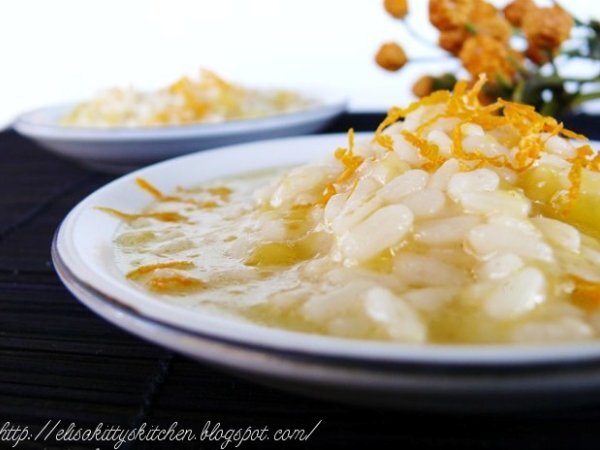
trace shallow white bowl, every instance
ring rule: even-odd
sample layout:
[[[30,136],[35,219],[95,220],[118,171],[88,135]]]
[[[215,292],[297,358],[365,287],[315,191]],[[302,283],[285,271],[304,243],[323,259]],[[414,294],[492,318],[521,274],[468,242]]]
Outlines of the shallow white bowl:
[[[453,410],[508,410],[590,402],[600,399],[600,343],[523,346],[496,345],[492,346],[409,345],[328,337],[275,329],[186,309],[158,300],[123,277],[114,264],[112,252],[112,239],[121,221],[93,208],[102,205],[125,211],[138,211],[150,201],[148,195],[135,186],[134,177],[144,177],[167,193],[178,185],[194,185],[212,179],[260,169],[280,167],[318,159],[346,142],[346,135],[329,135],[263,141],[189,155],[154,165],[113,181],[86,198],[69,213],[57,233],[53,250],[53,257],[57,271],[67,286],[81,301],[108,320],[144,338],[194,357],[266,382],[315,395],[357,402],[426,409]]]
[[[261,118],[212,123],[205,123],[149,127],[121,127],[101,128],[60,126],[59,122],[75,105],[71,104],[47,107],[22,114],[13,125],[20,134],[32,139],[55,154],[77,161],[82,164],[95,169],[115,173],[123,173],[148,164],[204,149],[244,142],[305,134],[321,130],[346,109],[346,99],[332,93],[322,94],[306,92],[305,96],[317,99],[318,104],[299,111]]]

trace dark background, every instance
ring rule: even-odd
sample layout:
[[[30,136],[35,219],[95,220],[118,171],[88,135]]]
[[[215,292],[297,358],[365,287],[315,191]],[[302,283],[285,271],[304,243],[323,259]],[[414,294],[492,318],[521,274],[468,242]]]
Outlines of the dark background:
[[[0,133],[0,427],[5,421],[28,426],[34,434],[50,419],[61,419],[65,425],[74,420],[81,427],[95,427],[99,422],[133,428],[144,422],[168,426],[175,421],[200,433],[205,421],[220,422],[225,427],[311,428],[319,420],[324,420],[308,442],[297,444],[262,444],[253,448],[479,448],[600,448],[600,405],[577,409],[503,416],[430,414],[411,411],[393,411],[344,405],[297,396],[239,379],[135,338],[96,317],[67,292],[53,271],[49,250],[52,237],[61,220],[79,200],[115,177],[92,172],[55,157],[9,130]],[[382,114],[345,115],[326,131],[345,131],[349,125],[359,130],[372,130],[382,118]],[[16,448],[55,448],[57,442],[24,442]],[[68,443],[68,448],[98,448],[92,443]],[[195,448],[216,449],[219,445],[203,443]],[[0,447],[9,447],[11,443],[0,441]],[[146,448],[137,444],[123,448]],[[590,118],[591,128],[598,122]],[[113,448],[104,443],[99,448]]]

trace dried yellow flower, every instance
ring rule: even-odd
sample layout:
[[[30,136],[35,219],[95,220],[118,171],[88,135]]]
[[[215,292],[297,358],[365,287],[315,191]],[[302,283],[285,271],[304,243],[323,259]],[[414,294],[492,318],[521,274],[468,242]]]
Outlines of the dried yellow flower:
[[[523,18],[522,23],[522,28],[530,46],[542,49],[548,49],[553,50],[559,48],[564,41],[569,38],[573,22],[572,18],[564,9],[556,5],[552,7],[530,9]]]
[[[465,41],[474,34],[491,37],[503,43],[507,43],[511,35],[511,28],[507,21],[500,15],[496,14],[492,16],[483,16],[477,21],[469,22],[472,32],[463,26],[441,31],[438,42],[439,46],[454,55],[458,55]]]
[[[532,9],[536,8],[535,3],[531,0],[515,0],[510,3],[506,5],[503,11],[506,18],[514,27],[521,27],[523,19],[528,12]]]
[[[437,28],[442,31],[448,30],[462,26],[466,23],[473,6],[474,0],[430,0],[429,5],[429,18],[431,23]]]
[[[407,15],[408,11],[408,7],[407,0],[384,0],[384,7],[387,12],[393,17],[397,19],[402,19]]]
[[[463,26],[441,31],[439,35],[438,43],[440,47],[454,55],[458,55],[464,43],[472,34]]]
[[[502,42],[508,42],[512,32],[510,25],[506,19],[502,16],[494,6],[483,0],[472,0],[468,8],[464,7],[465,14],[459,16],[456,12],[457,9],[452,9],[448,8],[448,3],[431,1],[430,4],[430,11],[436,11],[436,15],[430,17],[432,21],[437,20],[438,27],[440,30],[438,45],[454,55],[458,55],[465,41],[474,34],[490,36]],[[450,25],[456,23],[458,25]]]
[[[433,77],[429,75],[426,75],[419,78],[414,84],[412,88],[412,91],[414,95],[420,98],[427,96],[433,92],[433,87],[434,81]]]
[[[476,34],[489,36],[501,42],[507,43],[513,33],[509,22],[499,14],[496,14],[492,16],[485,16],[478,20],[473,19],[473,24]]]
[[[390,71],[396,71],[403,67],[407,62],[407,58],[405,53],[401,46],[393,42],[389,42],[382,45],[376,55],[375,62],[381,67]]]
[[[516,70],[510,60],[513,56],[506,45],[500,42],[492,37],[483,35],[476,35],[466,40],[459,55],[464,67],[473,77],[477,77],[481,74],[486,74],[490,84],[494,84],[498,75],[510,80],[514,75]]]
[[[477,92],[477,98],[480,104],[484,106],[494,103],[498,98],[488,94],[484,88],[491,87],[487,84],[479,87],[475,87],[479,81],[479,78],[474,78],[469,80],[467,85],[469,89],[471,89]],[[486,83],[488,82],[486,79]]]
[[[472,6],[471,11],[469,15],[469,20],[476,22],[481,20],[487,18],[493,17],[498,15],[498,11],[495,6],[489,3],[484,0],[474,0]]]
[[[528,58],[533,62],[538,65],[542,65],[548,62],[550,58],[549,52],[554,56],[558,52],[557,49],[541,49],[537,47],[530,44],[526,50],[525,54],[527,58]]]

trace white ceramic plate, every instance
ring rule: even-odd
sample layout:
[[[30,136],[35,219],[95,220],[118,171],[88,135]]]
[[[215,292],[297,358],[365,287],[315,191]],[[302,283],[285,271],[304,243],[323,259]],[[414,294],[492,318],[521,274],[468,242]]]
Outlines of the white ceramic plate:
[[[546,346],[477,346],[409,345],[318,336],[270,328],[179,307],[159,300],[126,280],[117,269],[112,259],[112,239],[120,221],[95,209],[99,205],[130,211],[139,210],[149,202],[148,196],[136,187],[134,177],[142,176],[167,193],[178,185],[194,185],[211,179],[255,170],[302,163],[320,158],[345,142],[346,135],[328,135],[263,141],[189,155],[154,165],[123,177],[103,187],[85,199],[70,212],[57,233],[53,250],[53,258],[58,272],[66,285],[82,302],[110,321],[135,334],[180,352],[266,382],[311,394],[357,402],[426,409],[453,410],[508,410],[590,402],[600,399],[600,343],[570,344]]]
[[[93,128],[89,127],[69,127],[59,125],[59,121],[73,108],[74,104],[47,107],[24,114],[17,119],[13,126],[21,134],[32,139],[55,154],[75,160],[85,165],[99,170],[117,173],[123,173],[148,164],[204,149],[244,142],[310,133],[321,130],[346,109],[346,100],[334,94],[307,93],[306,97],[318,99],[319,104],[299,111],[260,118],[209,124],[202,123],[177,126]]]

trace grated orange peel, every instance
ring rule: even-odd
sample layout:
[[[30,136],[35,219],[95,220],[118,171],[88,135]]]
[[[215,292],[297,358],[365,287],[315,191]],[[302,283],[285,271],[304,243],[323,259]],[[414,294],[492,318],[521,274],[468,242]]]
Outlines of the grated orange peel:
[[[499,168],[507,168],[519,173],[527,171],[543,156],[546,142],[553,136],[560,136],[575,140],[584,141],[586,137],[565,128],[562,122],[536,112],[532,106],[508,101],[500,98],[491,104],[481,105],[479,95],[488,79],[483,73],[471,88],[466,80],[458,80],[453,91],[440,90],[418,100],[404,108],[395,106],[391,108],[374,133],[373,141],[389,152],[394,150],[394,141],[392,136],[384,133],[387,128],[423,106],[445,105],[444,110],[427,119],[412,132],[404,129],[401,133],[402,137],[417,150],[424,160],[423,169],[431,171],[435,170],[450,158],[457,159],[462,170],[471,170],[488,165]],[[485,132],[502,127],[512,130],[513,139],[511,156],[503,155],[488,156],[478,150],[465,151],[462,144],[463,138],[462,126],[466,124],[480,125]],[[326,185],[321,198],[316,204],[322,206],[326,205],[329,199],[338,192],[339,184],[346,184],[356,175],[358,167],[364,162],[364,158],[354,154],[354,132],[351,128],[348,133],[349,144],[347,148],[338,148],[335,152],[335,157],[343,164],[343,170],[335,181]],[[588,144],[578,148],[575,158],[568,160],[571,164],[568,175],[570,185],[566,195],[571,204],[579,194],[581,182],[581,171],[585,169],[600,172],[600,156],[593,151]],[[442,118],[454,118],[459,119],[449,133],[452,143],[450,155],[443,155],[437,145],[428,141],[424,135],[427,129]]]
[[[587,311],[594,311],[600,307],[600,283],[594,283],[572,275],[572,280],[575,284],[575,288],[571,296],[572,302],[576,305]]]
[[[210,209],[218,206],[217,202],[212,200],[200,201],[183,197],[182,196],[168,195],[163,194],[159,189],[143,178],[139,177],[135,179],[136,184],[143,190],[147,192],[154,197],[157,201],[164,202],[176,202],[188,204],[201,208]],[[227,199],[231,192],[230,188],[213,188],[215,189],[208,188],[207,192],[222,199]]]
[[[150,218],[165,222],[186,222],[189,220],[177,212],[159,212],[137,213],[126,213],[110,207],[95,207],[99,210],[114,216],[127,222],[142,218]]]
[[[425,161],[423,168],[427,170],[435,170],[446,160],[451,157],[457,159],[463,169],[473,169],[487,165],[507,168],[521,173],[532,167],[544,154],[544,146],[549,138],[559,135],[566,138],[583,141],[586,137],[565,128],[562,123],[551,117],[540,115],[532,106],[508,101],[500,98],[488,105],[482,105],[479,100],[479,94],[487,80],[485,75],[481,75],[475,84],[469,89],[467,81],[462,80],[457,82],[453,92],[445,91],[437,91],[413,103],[405,108],[393,107],[378,127],[373,140],[386,149],[393,149],[393,138],[383,133],[385,129],[421,107],[445,103],[445,110],[427,119],[413,132],[402,131],[403,137],[416,148]],[[515,131],[516,141],[511,157],[504,155],[488,156],[477,150],[465,151],[462,144],[463,135],[461,126],[470,123],[478,125],[487,131],[502,127],[507,127]],[[571,165],[568,176],[570,184],[567,194],[570,204],[579,196],[581,181],[581,173],[583,169],[600,172],[600,155],[594,152],[588,144],[577,149],[577,155],[569,161]],[[451,154],[447,158],[441,155],[436,145],[429,142],[422,135],[429,127],[442,118],[457,118],[458,122],[449,133],[452,141]]]
[[[165,269],[169,269],[188,270],[195,267],[195,263],[188,261],[170,261],[168,262],[158,263],[146,265],[141,266],[127,273],[126,277],[130,279],[138,279],[146,275],[148,275],[158,270]]]
[[[348,140],[348,148],[340,147],[334,153],[335,158],[342,164],[343,170],[337,178],[334,183],[328,183],[324,189],[321,198],[316,203],[316,205],[325,206],[331,197],[337,193],[336,184],[342,184],[351,179],[357,170],[362,164],[364,162],[364,158],[354,153],[355,139],[354,131],[351,127],[347,132]]]

